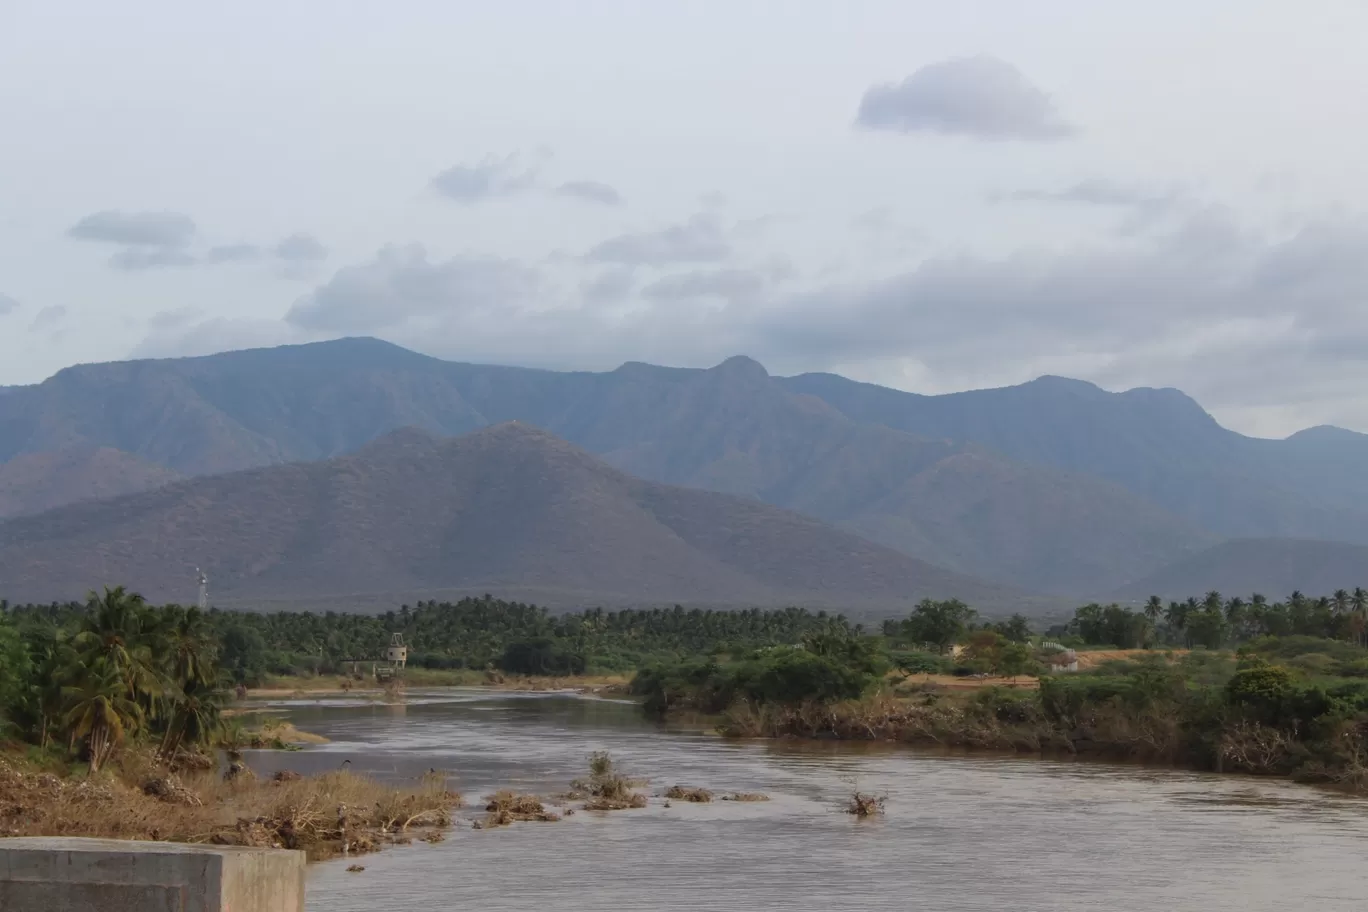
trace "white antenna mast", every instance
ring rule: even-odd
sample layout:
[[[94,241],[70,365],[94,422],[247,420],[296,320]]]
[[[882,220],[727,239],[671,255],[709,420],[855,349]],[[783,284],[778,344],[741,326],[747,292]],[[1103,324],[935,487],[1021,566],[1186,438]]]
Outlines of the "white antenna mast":
[[[197,567],[196,572],[198,579],[198,606],[201,611],[207,610],[208,606],[208,580],[206,575],[201,569]]]

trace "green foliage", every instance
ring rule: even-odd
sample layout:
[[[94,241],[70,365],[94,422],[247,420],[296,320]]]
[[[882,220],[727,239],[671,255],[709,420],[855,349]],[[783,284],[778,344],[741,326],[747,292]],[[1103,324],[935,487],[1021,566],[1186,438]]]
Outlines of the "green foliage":
[[[1014,613],[1008,620],[991,625],[993,629],[1007,640],[1016,643],[1026,643],[1030,638],[1032,634],[1030,623],[1028,619],[1019,613]]]
[[[912,652],[898,651],[890,654],[889,658],[893,667],[906,677],[919,674],[950,674],[953,667],[953,662],[945,657],[923,652]]]
[[[838,657],[815,654],[804,649],[788,647],[778,647],[764,656],[735,666],[730,671],[733,676],[735,690],[741,695],[756,702],[794,705],[806,702],[832,702],[859,697],[872,682],[873,676],[864,665],[852,665]]]
[[[1231,702],[1238,705],[1266,706],[1280,704],[1295,687],[1292,673],[1286,668],[1271,664],[1259,657],[1253,657],[1242,664],[1226,685],[1226,692]]]
[[[881,670],[881,663],[871,659],[862,648],[848,647],[820,654],[803,647],[781,646],[766,649],[745,660],[726,663],[696,660],[651,666],[635,675],[630,692],[643,697],[646,711],[661,714],[677,708],[689,708],[708,713],[720,712],[741,698],[757,703],[792,706],[807,703],[828,703],[860,697],[873,683]]]
[[[587,665],[583,656],[569,650],[549,637],[538,637],[509,643],[498,662],[498,667],[508,673],[528,675],[547,675],[562,676],[583,674]]]
[[[1008,641],[999,651],[996,672],[1001,676],[1014,679],[1019,676],[1037,671],[1039,666],[1035,661],[1030,648],[1022,642],[1014,642]]]
[[[1074,618],[1068,626],[1068,633],[1080,638],[1085,645],[1109,644],[1121,649],[1132,649],[1148,645],[1152,641],[1153,623],[1143,611],[1137,612],[1115,604],[1104,606],[1094,603],[1076,609]]]
[[[942,654],[952,645],[961,639],[977,615],[973,609],[956,599],[940,601],[925,599],[919,603],[911,616],[904,621],[900,633],[909,643],[933,645]]]
[[[7,720],[8,736],[23,738],[43,749],[53,743],[77,746],[95,773],[126,740],[160,738],[159,748],[170,754],[183,744],[210,744],[221,729],[218,648],[201,612],[177,607],[152,608],[136,595],[115,587],[90,596],[87,605],[16,610],[0,621],[0,719]]]
[[[10,716],[22,712],[21,706],[29,700],[28,690],[32,680],[32,662],[19,631],[5,621],[4,615],[0,615],[0,737],[17,724],[17,720]]]

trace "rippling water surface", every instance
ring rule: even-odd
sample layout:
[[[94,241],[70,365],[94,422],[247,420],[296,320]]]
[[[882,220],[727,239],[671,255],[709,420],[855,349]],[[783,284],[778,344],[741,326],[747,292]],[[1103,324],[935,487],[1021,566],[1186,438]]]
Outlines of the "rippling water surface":
[[[458,690],[411,694],[402,706],[339,700],[279,703],[274,710],[331,739],[328,745],[295,754],[259,753],[251,761],[260,772],[284,765],[304,772],[333,769],[348,759],[352,769],[395,780],[414,779],[431,767],[446,771],[471,800],[503,786],[550,795],[585,773],[588,753],[608,749],[628,772],[649,778],[655,792],[677,783],[724,791],[765,791],[771,803],[661,806],[604,814],[580,812],[560,822],[474,831],[463,821],[441,844],[390,848],[363,858],[364,873],[347,874],[345,859],[311,866],[308,901],[310,912],[373,912],[386,909],[568,912],[779,909],[819,912],[851,910],[992,910],[996,912],[1298,910],[1368,909],[1368,802],[1288,783],[1094,764],[927,754],[906,748],[828,743],[804,745],[730,742],[704,733],[664,731],[642,719],[634,705],[587,698]],[[861,822],[838,811],[851,786],[888,795],[887,816]]]

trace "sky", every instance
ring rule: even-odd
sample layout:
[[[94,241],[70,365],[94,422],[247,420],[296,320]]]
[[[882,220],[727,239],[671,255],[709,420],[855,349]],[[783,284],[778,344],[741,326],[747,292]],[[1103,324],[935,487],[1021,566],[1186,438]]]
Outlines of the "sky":
[[[822,370],[925,394],[1016,383],[1050,373],[1114,388],[1178,387],[1238,431],[1272,437],[1326,422],[1368,432],[1368,62],[1368,5],[1356,0],[1159,0],[1131,5],[1078,0],[883,0],[651,3],[610,0],[181,3],[0,0],[0,384],[36,383],[69,363],[176,356],[367,334],[452,360],[600,371],[630,361],[705,367],[745,353],[778,375]]]

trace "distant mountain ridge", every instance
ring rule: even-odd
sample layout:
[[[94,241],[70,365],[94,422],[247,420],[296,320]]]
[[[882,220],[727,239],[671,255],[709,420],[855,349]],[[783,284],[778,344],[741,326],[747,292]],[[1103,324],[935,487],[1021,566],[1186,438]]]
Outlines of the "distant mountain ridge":
[[[0,461],[74,447],[110,447],[187,477],[332,457],[353,451],[398,427],[413,426],[452,436],[514,419],[540,427],[643,479],[746,496],[811,515],[934,564],[1025,589],[1079,595],[1114,590],[1232,537],[1274,537],[1368,542],[1368,436],[1335,428],[1308,429],[1283,441],[1257,440],[1228,431],[1179,391],[1144,389],[1112,394],[1082,381],[1045,377],[1022,386],[925,397],[817,373],[776,379],[750,358],[734,357],[710,369],[664,368],[631,361],[609,372],[566,372],[445,362],[369,338],[228,353],[208,357],[75,366],[36,386],[15,388],[0,398]]]
[[[1282,441],[1246,437],[1222,427],[1191,398],[1173,389],[1136,389],[1114,394],[1082,381],[1047,376],[1020,386],[927,397],[857,382],[829,374],[809,374],[778,381],[787,389],[818,397],[857,422],[881,424],[923,436],[975,442],[1016,461],[1088,474],[1109,480],[1217,535],[1344,539],[1368,544],[1368,436],[1337,428],[1309,429]]]
[[[1189,557],[1120,589],[1111,595],[1126,600],[1139,600],[1155,594],[1165,599],[1180,599],[1213,590],[1231,595],[1257,593],[1280,598],[1298,590],[1313,596],[1328,595],[1336,590],[1368,585],[1368,546],[1328,541],[1283,539],[1237,539],[1224,542]]]
[[[208,476],[114,499],[85,502],[0,524],[0,573],[11,599],[73,598],[105,583],[126,583],[153,600],[187,600],[193,595],[193,568],[202,567],[210,577],[217,601],[325,598],[334,605],[386,595],[398,598],[454,591],[537,591],[548,604],[634,604],[803,605],[884,613],[907,610],[918,598],[957,596],[1002,609],[1034,601],[1023,593],[951,573],[797,514],[735,496],[655,484],[626,475],[548,433],[514,422],[443,440],[413,428],[390,433],[349,456]]]

